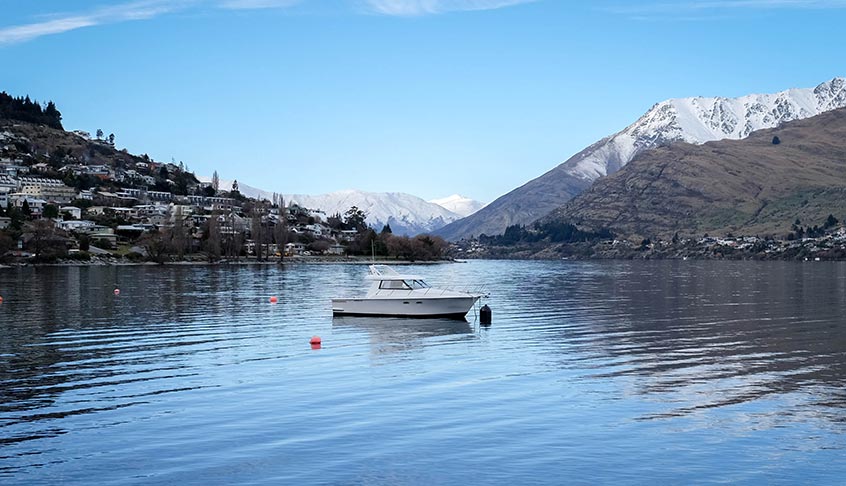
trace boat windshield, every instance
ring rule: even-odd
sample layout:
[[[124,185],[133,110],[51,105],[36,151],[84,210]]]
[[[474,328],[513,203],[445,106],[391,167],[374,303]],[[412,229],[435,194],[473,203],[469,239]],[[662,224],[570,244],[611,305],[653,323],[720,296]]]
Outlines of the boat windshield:
[[[379,286],[380,289],[397,290],[409,290],[412,288],[405,281],[401,280],[381,280]]]
[[[395,290],[406,290],[425,289],[430,287],[422,280],[381,280],[379,286],[380,289]]]

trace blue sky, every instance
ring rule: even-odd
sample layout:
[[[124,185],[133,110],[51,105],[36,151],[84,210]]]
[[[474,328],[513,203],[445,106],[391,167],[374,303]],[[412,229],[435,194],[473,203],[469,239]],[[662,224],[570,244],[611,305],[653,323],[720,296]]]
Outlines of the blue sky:
[[[842,29],[846,22],[846,0],[714,0],[710,1],[418,0],[0,0],[0,90],[58,103],[66,128],[115,133],[117,146],[165,161],[182,161],[198,174],[210,175],[214,169],[223,177],[277,192],[318,194],[343,189],[408,192],[427,199],[459,193],[488,202],[555,166],[589,144],[630,124],[653,104],[666,98],[689,96],[730,96],[810,86],[845,74]]]

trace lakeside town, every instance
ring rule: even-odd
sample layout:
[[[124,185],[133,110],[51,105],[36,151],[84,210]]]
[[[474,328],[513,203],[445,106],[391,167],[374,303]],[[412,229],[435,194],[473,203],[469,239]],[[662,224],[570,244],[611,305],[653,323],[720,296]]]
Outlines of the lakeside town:
[[[278,193],[263,201],[243,195],[236,182],[222,188],[216,170],[209,181],[200,181],[182,161],[163,162],[115,148],[115,134],[64,131],[59,112],[51,101],[42,105],[26,97],[16,98],[0,93],[4,119],[0,125],[0,264],[52,264],[281,261],[285,258],[332,259],[360,256],[375,256],[413,262],[451,258],[603,259],[737,259],[846,260],[846,228],[831,214],[823,221],[810,222],[794,221],[790,233],[780,236],[710,235],[634,240],[617,237],[606,230],[588,231],[567,223],[551,222],[509,226],[502,235],[482,235],[450,244],[436,235],[394,235],[389,225],[379,228],[368,227],[366,212],[353,205],[342,214],[327,214],[319,208],[307,208],[286,202]]]
[[[26,129],[41,134],[52,129],[26,123],[0,127],[0,257],[4,263],[27,264],[198,261],[281,261],[284,257],[376,255],[414,261],[443,258],[448,246],[440,237],[393,235],[389,225],[377,231],[366,224],[366,212],[353,206],[343,214],[325,215],[322,211],[285,203],[280,195],[273,194],[273,201],[251,199],[240,192],[236,180],[229,189],[220,187],[216,171],[210,182],[201,182],[180,162],[158,162],[145,155],[139,157],[114,149],[114,135],[105,136],[100,129],[94,137],[83,131],[50,133],[53,139],[60,133],[64,146],[46,148],[33,137],[22,136],[11,128]]]
[[[846,260],[846,228],[830,215],[828,220],[821,226],[803,227],[798,220],[794,223],[793,230],[783,239],[771,237],[726,235],[721,237],[705,235],[699,238],[647,239],[637,242],[624,239],[599,239],[561,243],[553,246],[528,243],[501,244],[496,237],[484,237],[459,242],[452,249],[453,254],[460,258],[554,259],[658,259],[741,260],[790,260],[811,261]]]
[[[366,213],[353,206],[344,214],[326,215],[319,210],[286,203],[275,193],[272,201],[249,198],[239,192],[237,181],[228,189],[220,187],[216,172],[210,182],[201,182],[181,163],[156,162],[145,156],[131,156],[117,164],[85,164],[69,151],[58,157],[55,153],[32,154],[20,158],[22,140],[3,130],[0,134],[0,254],[4,263],[93,263],[281,261],[285,258],[320,257],[338,258],[372,254],[411,261],[447,258],[620,259],[757,259],[846,260],[846,228],[832,215],[823,224],[804,227],[798,220],[785,238],[731,235],[634,242],[623,239],[604,238],[540,245],[520,240],[507,241],[507,235],[462,240],[451,245],[440,238],[421,234],[413,238],[393,235],[388,225],[378,232],[366,224]],[[77,131],[72,133],[91,147],[114,150],[114,137]]]

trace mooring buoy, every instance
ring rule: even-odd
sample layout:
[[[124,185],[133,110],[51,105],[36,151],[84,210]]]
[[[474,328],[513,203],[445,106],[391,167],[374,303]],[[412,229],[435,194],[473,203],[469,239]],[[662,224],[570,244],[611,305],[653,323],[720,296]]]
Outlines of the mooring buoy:
[[[486,304],[481,307],[480,312],[480,323],[486,325],[490,325],[492,321],[492,312],[489,306]]]

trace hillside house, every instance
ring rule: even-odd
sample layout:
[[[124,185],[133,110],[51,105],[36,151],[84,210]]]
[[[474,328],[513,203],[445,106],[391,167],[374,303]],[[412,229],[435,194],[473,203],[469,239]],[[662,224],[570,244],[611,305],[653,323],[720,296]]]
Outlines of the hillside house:
[[[40,215],[43,211],[44,205],[47,204],[47,201],[29,196],[21,193],[15,193],[9,195],[12,205],[21,210],[25,201],[34,215]]]
[[[80,232],[87,232],[94,229],[95,225],[94,221],[84,220],[70,220],[68,221],[61,221],[56,223],[57,228],[67,231]]]
[[[302,255],[306,250],[305,246],[301,243],[287,243],[285,246],[285,256]]]
[[[73,206],[63,206],[59,208],[60,214],[68,214],[71,218],[76,219],[81,219],[82,214],[82,210],[80,208]]]
[[[77,190],[64,184],[61,180],[36,177],[20,177],[18,180],[20,187],[19,191],[24,194],[32,197],[62,204],[70,203],[77,195]]]

